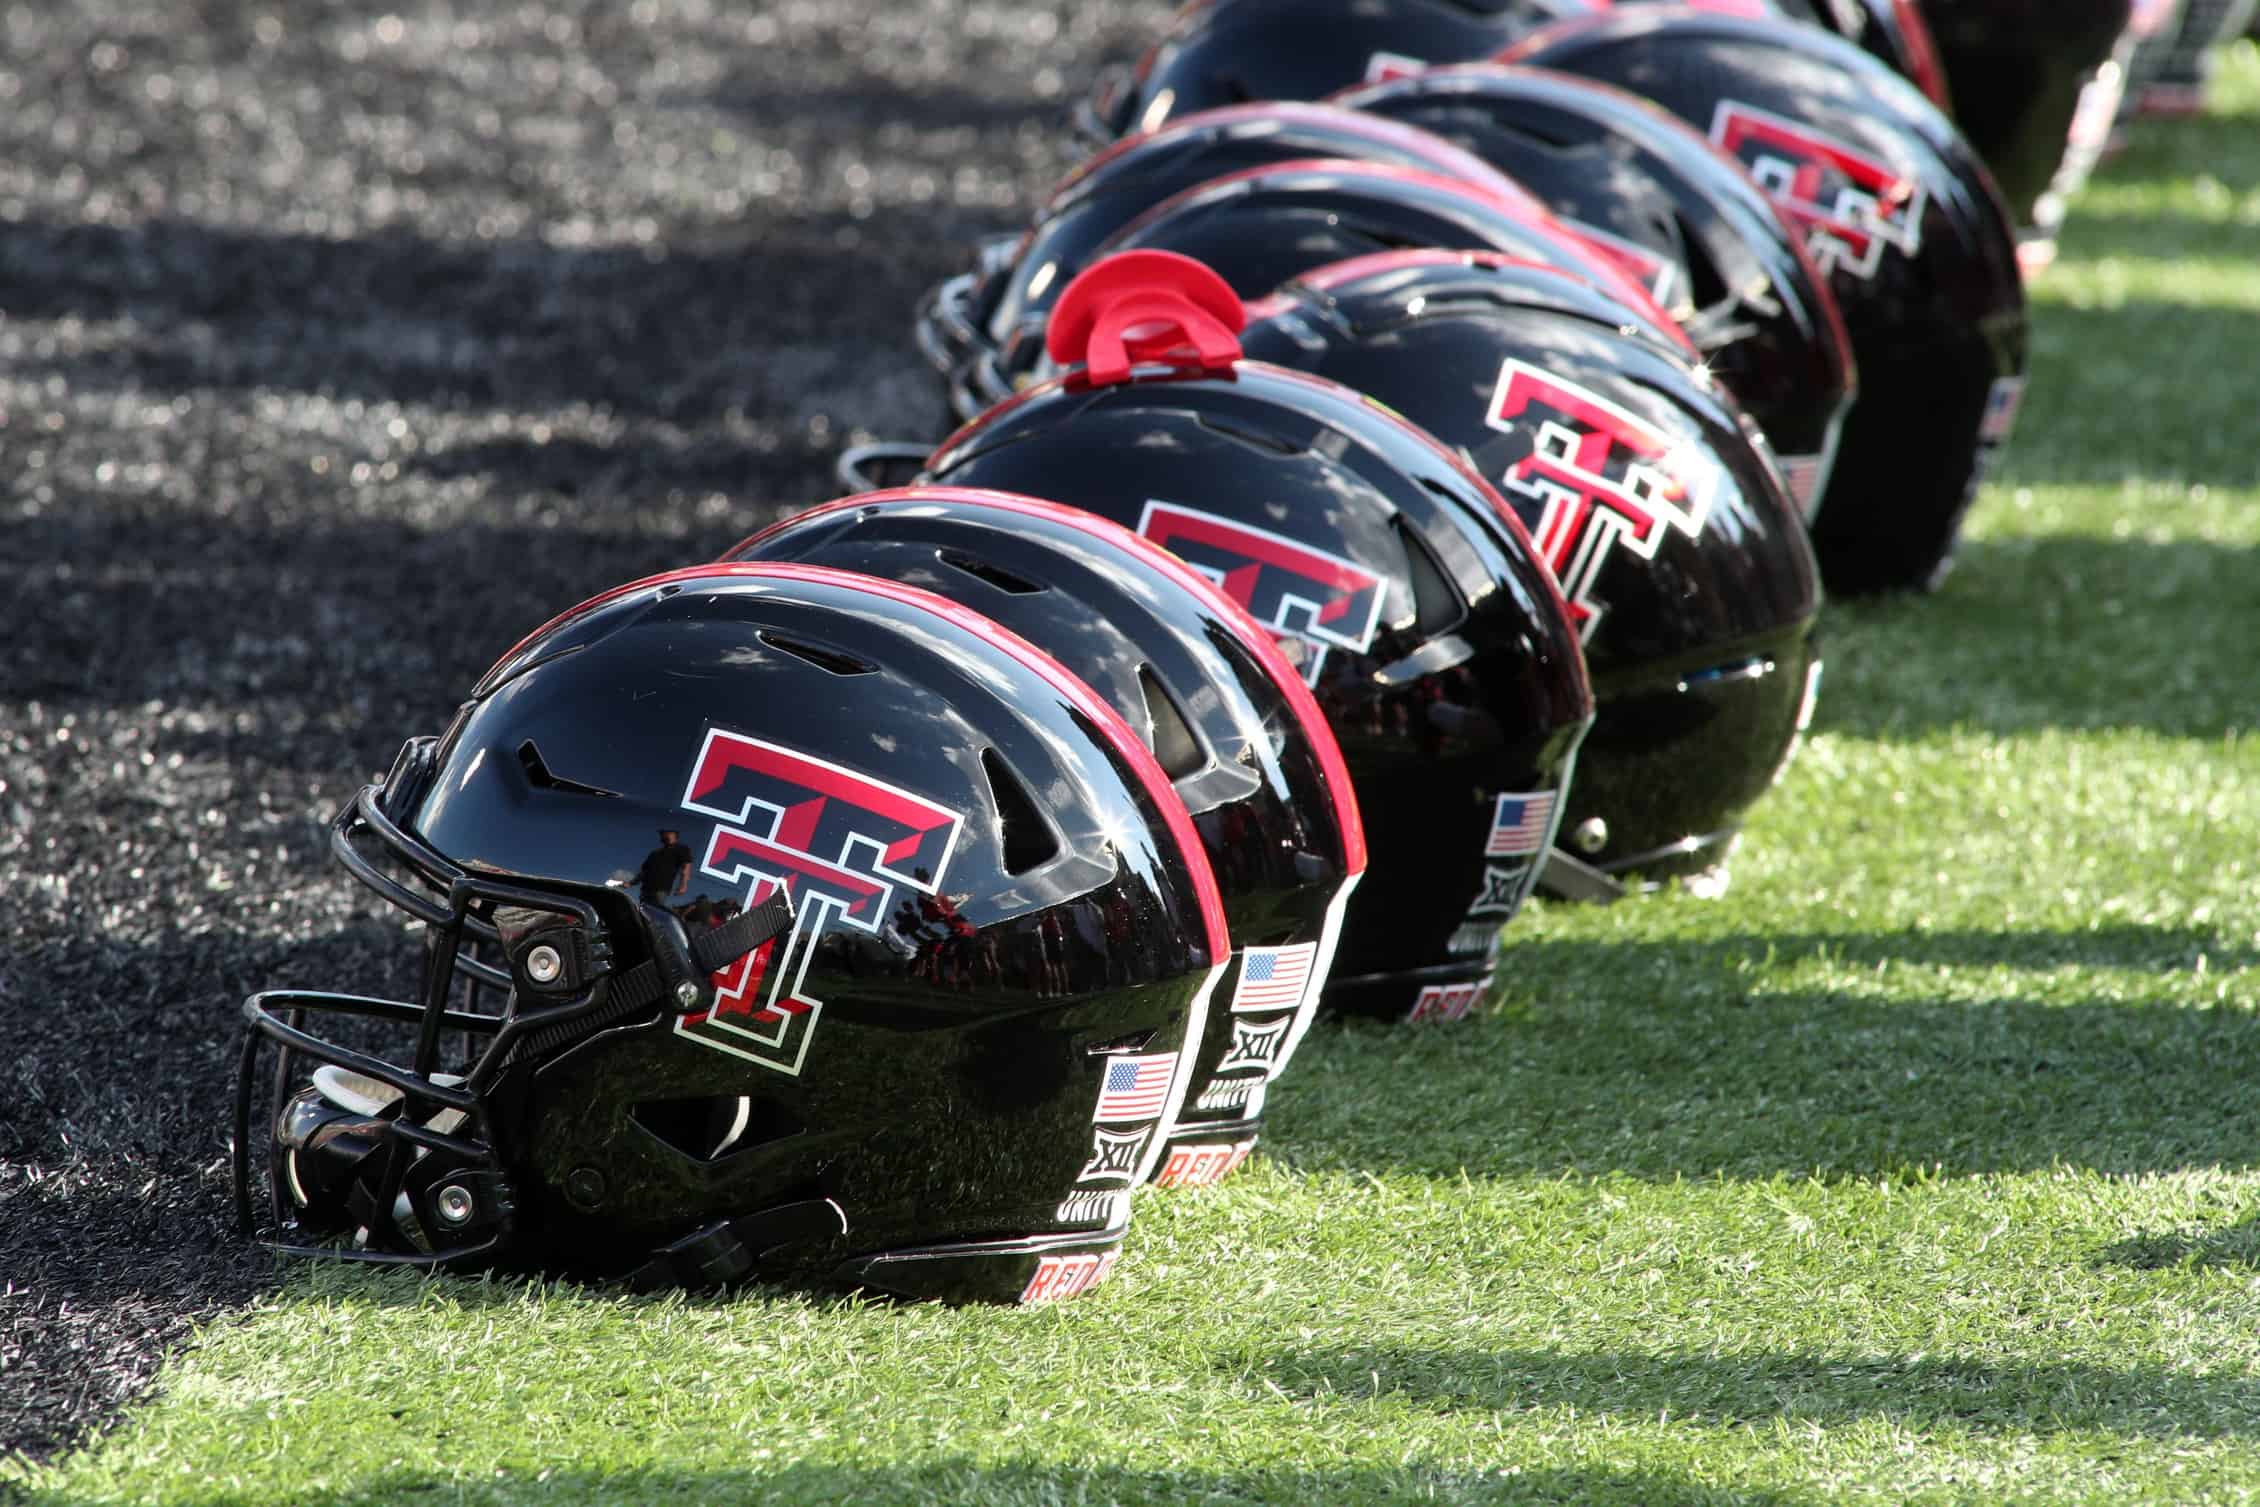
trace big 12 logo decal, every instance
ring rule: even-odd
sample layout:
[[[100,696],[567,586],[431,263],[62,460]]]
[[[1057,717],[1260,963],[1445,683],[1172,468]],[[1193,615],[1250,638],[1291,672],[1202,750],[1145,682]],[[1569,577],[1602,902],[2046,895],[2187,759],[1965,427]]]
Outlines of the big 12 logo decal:
[[[1385,578],[1346,559],[1313,548],[1285,536],[1209,513],[1156,500],[1144,506],[1137,532],[1187,562],[1278,636],[1307,644],[1302,666],[1307,683],[1318,683],[1329,648],[1368,651],[1378,628],[1386,586]]]
[[[1928,193],[1918,181],[1844,143],[1779,116],[1730,99],[1716,107],[1710,134],[1715,144],[1741,161],[1778,207],[1807,232],[1807,250],[1824,275],[1841,270],[1864,280],[1874,278],[1887,249],[1912,257],[1919,251]]]
[[[1594,393],[1517,359],[1504,362],[1486,416],[1488,426],[1526,440],[1529,448],[1500,478],[1505,489],[1539,509],[1532,538],[1560,584],[1583,639],[1590,640],[1606,608],[1591,594],[1601,572],[1619,544],[1643,559],[1653,559],[1669,530],[1700,538],[1716,490],[1717,470],[1692,447],[1673,440],[1647,422]]]
[[[743,889],[749,907],[783,888],[795,907],[792,929],[714,975],[715,999],[711,1010],[677,1018],[676,1033],[791,1076],[799,1074],[823,1006],[804,991],[806,971],[820,939],[835,924],[876,936],[887,920],[896,884],[928,897],[937,894],[962,824],[962,815],[871,776],[762,740],[709,728],[681,802],[683,809],[715,819],[699,864],[704,874]]]

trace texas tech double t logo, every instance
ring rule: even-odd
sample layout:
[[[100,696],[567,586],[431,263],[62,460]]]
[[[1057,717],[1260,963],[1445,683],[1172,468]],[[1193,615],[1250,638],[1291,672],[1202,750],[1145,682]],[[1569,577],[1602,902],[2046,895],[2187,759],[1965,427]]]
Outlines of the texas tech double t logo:
[[[1527,500],[1539,513],[1532,537],[1562,588],[1583,638],[1590,639],[1606,608],[1591,593],[1613,550],[1621,545],[1642,558],[1653,558],[1670,529],[1699,538],[1716,488],[1716,469],[1690,444],[1675,441],[1639,417],[1585,389],[1513,358],[1503,364],[1486,416],[1489,426],[1515,437],[1529,448],[1499,479],[1511,496]]]
[[[790,1075],[799,1073],[823,1006],[804,992],[805,972],[821,938],[835,924],[874,935],[888,922],[896,884],[928,897],[937,894],[963,820],[960,815],[894,786],[817,758],[753,738],[710,728],[685,790],[681,807],[715,819],[700,861],[702,873],[742,889],[747,907],[784,888],[794,903],[794,924],[788,935],[765,944],[714,977],[714,1008],[676,1021],[677,1033]]]
[[[1918,181],[1836,139],[1738,101],[1726,100],[1717,105],[1710,133],[1712,141],[1741,162],[1780,209],[1807,233],[1807,250],[1824,275],[1841,270],[1864,280],[1874,278],[1887,250],[1913,257],[1919,250],[1928,194]]]
[[[1160,501],[1146,502],[1137,531],[1208,578],[1275,636],[1302,642],[1304,678],[1313,686],[1318,682],[1330,647],[1363,653],[1370,649],[1379,624],[1386,587],[1384,578],[1352,561],[1316,549],[1284,535],[1207,512]]]

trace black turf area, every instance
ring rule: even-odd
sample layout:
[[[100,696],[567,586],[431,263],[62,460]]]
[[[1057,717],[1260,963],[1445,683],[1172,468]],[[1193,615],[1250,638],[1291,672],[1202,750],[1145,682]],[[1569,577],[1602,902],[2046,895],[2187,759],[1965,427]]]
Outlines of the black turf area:
[[[0,1024],[0,1447],[48,1457],[117,1413],[195,1321],[253,1297],[276,1273],[234,1237],[224,1208],[227,1086],[242,993],[283,981],[359,991],[400,986],[407,939],[323,859],[325,819],[412,734],[436,730],[479,673],[524,629],[612,582],[708,557],[783,511],[831,496],[830,459],[852,437],[933,436],[943,410],[907,339],[914,299],[1073,162],[1064,116],[1103,60],[1129,54],[1164,23],[1167,0],[508,0],[391,6],[377,0],[23,0],[0,10]]]

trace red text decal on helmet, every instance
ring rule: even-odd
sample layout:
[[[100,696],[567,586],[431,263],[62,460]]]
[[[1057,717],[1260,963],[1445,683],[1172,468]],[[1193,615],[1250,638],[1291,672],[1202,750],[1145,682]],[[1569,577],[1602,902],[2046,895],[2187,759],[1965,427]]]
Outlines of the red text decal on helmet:
[[[1531,450],[1500,479],[1505,488],[1536,501],[1544,509],[1533,538],[1561,584],[1582,636],[1589,639],[1604,610],[1589,595],[1614,548],[1621,544],[1643,558],[1654,558],[1668,528],[1699,538],[1706,522],[1718,479],[1713,468],[1635,415],[1576,385],[1511,358],[1502,365],[1486,419],[1492,428],[1526,437]]]
[[[1259,624],[1311,646],[1304,679],[1316,683],[1329,647],[1365,652],[1370,647],[1379,624],[1386,584],[1382,577],[1350,561],[1271,532],[1210,513],[1162,501],[1147,502],[1137,532],[1209,575]]]
[[[679,805],[714,822],[697,861],[701,871],[743,889],[745,909],[782,890],[790,896],[795,916],[790,934],[766,943],[716,975],[713,1008],[676,1018],[675,1033],[788,1075],[799,1074],[823,1004],[801,992],[806,961],[829,929],[839,925],[876,936],[890,914],[897,883],[930,898],[938,895],[964,816],[884,781],[764,740],[710,727]]]
[[[1710,131],[1713,142],[1741,161],[1777,204],[1808,232],[1808,249],[1823,274],[1842,269],[1865,280],[1873,278],[1887,249],[1912,257],[1919,251],[1927,191],[1920,183],[1846,144],[1779,116],[1731,99],[1719,102]]]

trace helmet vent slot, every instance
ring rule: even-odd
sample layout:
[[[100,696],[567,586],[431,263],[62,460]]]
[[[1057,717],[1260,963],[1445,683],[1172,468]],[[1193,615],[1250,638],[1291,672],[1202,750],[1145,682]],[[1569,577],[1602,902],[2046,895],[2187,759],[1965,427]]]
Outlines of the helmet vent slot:
[[[1022,595],[1039,593],[1047,589],[1043,584],[1028,580],[980,558],[956,550],[941,550],[936,557],[944,564],[978,579],[1008,594]]]
[[[1400,522],[1398,526],[1399,537],[1405,549],[1416,617],[1416,631],[1424,637],[1450,630],[1465,617],[1465,606],[1459,594],[1452,586],[1443,567],[1417,533]]]
[[[1265,433],[1259,430],[1206,414],[1198,414],[1195,421],[1203,428],[1258,449],[1274,454],[1290,456],[1301,454],[1305,447],[1284,435]]]
[[[1184,713],[1149,665],[1140,665],[1138,681],[1147,712],[1148,742],[1157,762],[1172,781],[1197,773],[1208,765],[1207,755]]]
[[[1681,217],[1675,215],[1673,219],[1689,274],[1689,300],[1695,309],[1700,310],[1718,307],[1734,299],[1736,295],[1700,234]]]
[[[770,648],[799,659],[831,674],[839,676],[855,676],[874,673],[877,667],[871,663],[836,649],[816,645],[768,631],[762,631],[757,635],[761,642]]]
[[[716,1095],[638,1103],[629,1112],[637,1125],[680,1154],[699,1162],[710,1162],[802,1133],[806,1126],[787,1107],[772,1100],[739,1095]]]
[[[1003,757],[993,748],[982,751],[982,763],[999,821],[999,834],[1005,872],[1018,876],[1051,861],[1060,851],[1060,842],[1030,794]]]
[[[518,760],[528,782],[533,788],[583,796],[618,799],[618,792],[571,780],[557,775],[547,765],[538,747],[530,738],[520,744],[517,752]]]

